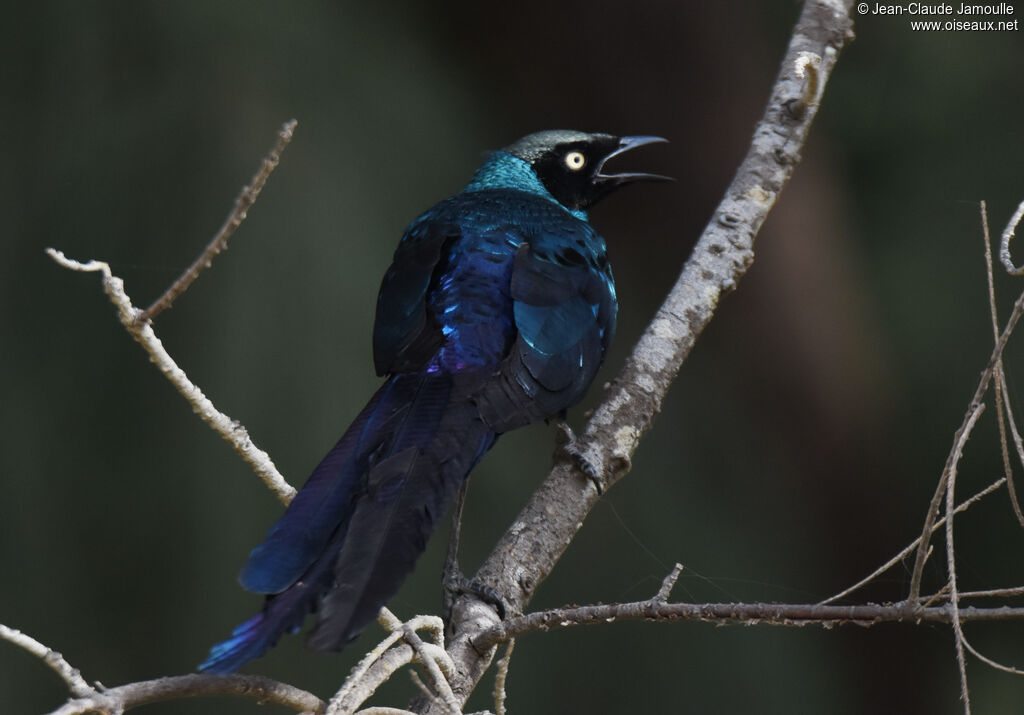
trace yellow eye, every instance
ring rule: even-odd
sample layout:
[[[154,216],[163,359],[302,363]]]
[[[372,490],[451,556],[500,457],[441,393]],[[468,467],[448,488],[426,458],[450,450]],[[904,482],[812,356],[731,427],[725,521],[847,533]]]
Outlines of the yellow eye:
[[[583,168],[586,163],[586,158],[584,154],[578,151],[571,151],[565,155],[564,161],[567,168],[573,171],[577,171]]]

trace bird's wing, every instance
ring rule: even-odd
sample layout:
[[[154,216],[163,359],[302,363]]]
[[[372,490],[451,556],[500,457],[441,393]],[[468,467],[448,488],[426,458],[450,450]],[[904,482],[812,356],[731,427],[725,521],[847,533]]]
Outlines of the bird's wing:
[[[517,337],[498,374],[480,391],[477,401],[483,417],[496,431],[501,432],[556,415],[579,401],[599,368],[615,327],[616,302],[612,279],[604,253],[604,244],[586,223],[576,222],[560,227],[560,232],[528,237],[516,253],[509,289],[512,300]]]
[[[375,368],[378,376],[420,369],[436,352],[445,341],[440,325],[428,308],[426,296],[436,269],[446,254],[446,250],[460,235],[459,226],[422,220],[413,224],[407,231],[395,252],[392,263],[385,275],[379,292],[373,342]]]

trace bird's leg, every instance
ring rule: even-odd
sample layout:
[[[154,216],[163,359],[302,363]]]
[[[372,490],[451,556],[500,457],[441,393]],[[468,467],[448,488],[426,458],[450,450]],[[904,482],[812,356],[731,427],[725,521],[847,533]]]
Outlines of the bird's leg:
[[[564,412],[556,424],[556,451],[560,451],[573,460],[576,465],[594,485],[599,495],[603,495],[604,489],[603,471],[580,446],[580,440],[566,421]]]
[[[444,607],[445,613],[450,613],[457,593],[461,592],[463,585],[467,579],[458,568],[458,552],[461,533],[461,522],[469,480],[468,476],[463,482],[456,496],[452,511],[452,526],[443,573]]]
[[[462,594],[471,592],[485,602],[493,606],[501,619],[505,619],[506,611],[504,600],[495,589],[467,578],[458,567],[458,551],[461,533],[461,521],[469,479],[467,477],[457,493],[452,514],[452,527],[444,569],[443,579],[444,601],[443,605],[446,616],[446,620],[450,622],[451,613],[456,597]]]

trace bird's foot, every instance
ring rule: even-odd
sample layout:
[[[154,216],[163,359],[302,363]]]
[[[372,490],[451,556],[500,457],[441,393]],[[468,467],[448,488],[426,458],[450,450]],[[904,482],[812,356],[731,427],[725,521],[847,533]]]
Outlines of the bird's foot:
[[[457,596],[465,594],[473,595],[494,608],[500,620],[504,620],[507,612],[505,601],[499,592],[493,588],[477,581],[468,578],[458,570],[446,573],[444,583],[446,611],[450,614],[451,608]]]
[[[580,446],[580,441],[566,421],[562,421],[557,424],[557,434],[556,438],[557,448],[571,459],[593,484],[599,496],[604,494],[604,488],[603,470]]]

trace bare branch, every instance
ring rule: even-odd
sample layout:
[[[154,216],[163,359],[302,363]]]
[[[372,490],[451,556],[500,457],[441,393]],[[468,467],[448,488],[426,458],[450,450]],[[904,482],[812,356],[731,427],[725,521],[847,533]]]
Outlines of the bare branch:
[[[325,710],[323,701],[307,691],[265,677],[244,675],[219,676],[203,674],[191,674],[138,682],[103,690],[93,695],[70,700],[50,715],[82,715],[95,712],[117,713],[146,704],[189,697],[217,695],[231,695],[253,698],[258,701],[283,705],[301,713],[321,713]]]
[[[1002,355],[1006,344],[1018,320],[1024,312],[1024,292],[1015,303],[1006,325],[997,338],[988,363],[982,374],[963,420],[954,437],[954,445],[958,444],[970,418],[981,401],[994,375],[1001,370]],[[933,528],[942,496],[945,490],[956,451],[954,447],[948,456],[935,492],[930,503],[918,545],[914,568],[913,567],[907,602],[912,608],[918,604],[923,571],[928,553],[927,543]],[[1009,241],[1024,212],[1024,201],[1004,231],[1001,252],[1005,265],[1009,257]],[[990,313],[995,317],[994,288],[990,278]],[[982,203],[983,230],[987,234],[987,214]],[[1003,383],[1001,383],[997,395],[1001,394]],[[1015,494],[1011,499],[1016,503]]]
[[[84,697],[97,695],[97,691],[87,683],[78,670],[65,660],[62,654],[47,647],[38,641],[16,629],[0,624],[0,637],[22,648],[41,659],[64,680],[72,694],[78,697]]]
[[[954,621],[950,605],[931,606],[910,613],[903,603],[849,605],[845,606],[810,604],[747,603],[663,603],[650,599],[645,601],[551,609],[509,619],[476,635],[473,642],[477,647],[484,649],[528,633],[580,625],[595,625],[632,620],[657,621],[699,621],[720,624],[799,626],[815,625],[830,628],[840,625],[872,626],[883,623],[911,623],[928,622],[949,624]],[[961,623],[1024,620],[1024,607],[1010,607],[1004,606],[987,608],[970,606],[958,609]]]
[[[444,624],[440,618],[433,616],[417,616],[403,623],[386,608],[382,608],[377,621],[391,633],[360,661],[328,704],[325,715],[350,715],[399,669],[415,661],[421,662],[428,671],[438,691],[444,699],[446,687],[454,704],[454,696],[447,684],[452,673],[453,666],[444,648]],[[434,643],[424,643],[415,632],[422,629],[431,633]],[[461,712],[456,703],[453,712]],[[407,640],[406,644],[398,644],[399,640]]]
[[[263,160],[259,169],[249,184],[243,188],[225,222],[204,250],[173,284],[149,307],[138,315],[139,321],[151,321],[161,312],[171,306],[174,300],[187,290],[203,271],[210,266],[214,257],[227,248],[227,241],[246,217],[248,209],[253,205],[270,175],[279,163],[280,156],[291,140],[298,121],[292,119],[284,124],[279,131],[275,145]]]
[[[141,312],[132,303],[125,291],[122,279],[112,275],[108,263],[92,260],[85,264],[66,257],[62,252],[49,247],[46,252],[60,265],[68,269],[83,272],[101,272],[104,290],[117,309],[119,320],[132,337],[144,348],[156,366],[190,404],[196,414],[227,441],[283,503],[289,503],[297,491],[288,484],[277,469],[269,455],[253,443],[245,427],[218,410],[199,388],[191,382],[184,371],[177,365],[156,335],[150,323],[139,319]]]
[[[598,470],[604,488],[612,486],[627,473],[638,442],[650,427],[675,376],[724,295],[734,289],[754,259],[753,240],[796,165],[818,107],[816,98],[820,96],[843,45],[851,38],[850,0],[807,0],[798,21],[762,120],[758,123],[747,154],[676,283],[610,387],[579,440],[579,455]],[[594,480],[587,479],[574,459],[558,454],[553,469],[477,573],[475,579],[502,594],[510,611],[522,611],[541,582],[546,578],[600,496]],[[454,631],[460,635],[448,647],[463,676],[452,687],[463,701],[489,665],[493,651],[478,652],[472,643],[472,634],[495,624],[494,610],[469,593],[458,599],[453,610]]]
[[[1008,320],[990,356],[988,363],[983,371],[962,423],[954,435],[954,447],[949,454],[934,495],[931,500],[919,543],[914,567],[912,573],[907,603],[914,607],[919,601],[921,580],[928,551],[927,546],[937,515],[937,511],[943,495],[956,452],[955,445],[959,443],[972,414],[981,402],[984,394],[991,382],[997,362],[1001,359],[1004,348],[1018,321],[1024,313],[1024,292],[1015,303]]]

